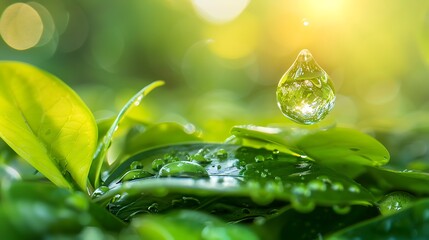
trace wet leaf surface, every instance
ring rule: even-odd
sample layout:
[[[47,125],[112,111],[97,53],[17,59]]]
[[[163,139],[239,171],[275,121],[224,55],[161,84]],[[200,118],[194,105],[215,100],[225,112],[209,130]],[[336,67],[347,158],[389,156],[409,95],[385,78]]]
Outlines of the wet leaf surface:
[[[221,213],[231,220],[236,221],[256,214],[242,209],[253,209],[260,214],[268,215],[275,209],[290,204],[296,209],[303,212],[312,211],[316,205],[330,206],[335,205],[352,205],[356,204],[371,205],[374,199],[368,190],[349,178],[313,161],[275,151],[245,147],[237,145],[215,144],[184,144],[154,149],[137,154],[126,161],[106,179],[105,184],[109,186],[110,190],[100,196],[96,196],[94,200],[100,202],[110,201],[108,208],[122,219],[126,219],[135,214],[153,212],[161,213],[178,207],[189,208]],[[131,165],[136,165],[137,161],[142,167],[139,171],[145,171],[154,175],[128,181],[121,181],[124,175],[131,170]],[[236,204],[234,198],[248,199],[246,204]],[[174,165],[169,171],[175,173],[164,177],[165,168]],[[184,197],[188,203],[182,204]],[[201,174],[203,168],[207,174]]]

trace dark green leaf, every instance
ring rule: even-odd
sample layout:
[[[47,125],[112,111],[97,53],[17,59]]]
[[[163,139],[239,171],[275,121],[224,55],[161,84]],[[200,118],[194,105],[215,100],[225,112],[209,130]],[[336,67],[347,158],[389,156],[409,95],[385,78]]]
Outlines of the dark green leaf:
[[[317,163],[279,152],[234,145],[216,144],[185,144],[154,149],[137,154],[122,164],[106,181],[112,189],[103,195],[95,197],[95,201],[103,202],[108,199],[115,198],[109,205],[110,210],[125,220],[136,212],[151,212],[150,206],[156,203],[157,207],[156,211],[161,212],[175,207],[173,203],[179,201],[184,197],[194,198],[196,203],[191,208],[203,208],[216,202],[218,197],[223,197],[219,201],[227,205],[235,197],[252,199],[253,205],[261,205],[276,204],[276,201],[291,202],[293,207],[301,211],[310,211],[317,205],[342,205],[359,204],[370,205],[373,200],[372,195],[364,188],[352,180]],[[196,178],[193,174],[194,168],[189,168],[184,164],[182,173],[174,174],[175,177],[163,178],[158,172],[162,165],[169,162],[179,164],[186,163],[198,164],[204,168],[209,176],[208,178],[198,173],[201,178]],[[141,171],[152,172],[155,176],[124,182],[119,182],[129,170],[133,162],[139,162],[143,167]],[[240,209],[245,208],[245,205],[239,205]],[[243,217],[248,215],[242,213]]]
[[[327,238],[329,240],[352,239],[381,239],[379,240],[388,239],[429,239],[429,199],[425,199],[420,201],[419,201],[407,208],[394,214],[378,217],[369,221],[359,223],[349,228],[346,228],[338,232]]]

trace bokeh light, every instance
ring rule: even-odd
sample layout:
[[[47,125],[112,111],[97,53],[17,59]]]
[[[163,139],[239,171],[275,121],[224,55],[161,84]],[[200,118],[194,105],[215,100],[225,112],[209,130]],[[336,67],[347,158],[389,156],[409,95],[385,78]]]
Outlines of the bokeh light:
[[[25,50],[34,47],[40,40],[43,32],[44,26],[41,18],[38,12],[31,6],[27,4],[23,3],[16,3],[11,5],[6,8],[1,16],[0,21],[0,33],[4,41],[11,47],[17,50]]]
[[[241,14],[248,4],[249,4],[250,0],[236,0],[232,1],[228,0],[218,0],[214,1],[210,0],[191,0],[196,12],[204,19],[212,23],[218,23],[216,24],[225,23],[231,21]]]

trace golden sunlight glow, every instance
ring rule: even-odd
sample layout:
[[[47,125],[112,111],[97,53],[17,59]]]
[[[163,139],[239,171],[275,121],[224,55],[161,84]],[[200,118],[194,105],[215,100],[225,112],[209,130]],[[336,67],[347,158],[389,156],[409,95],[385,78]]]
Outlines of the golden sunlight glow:
[[[194,8],[201,17],[207,21],[214,23],[224,23],[229,22],[233,20],[240,15],[247,6],[251,0],[192,0],[192,5],[193,3]]]
[[[329,14],[330,14],[341,11],[345,2],[345,0],[307,0],[308,2],[308,6],[311,7],[314,12]]]
[[[42,35],[44,27],[40,16],[34,8],[27,4],[21,3],[15,3],[6,8],[3,13],[0,19],[0,34],[6,43],[11,47],[17,50],[25,50],[36,46],[40,39]]]
[[[257,22],[253,16],[248,14],[243,14],[240,18],[226,25],[222,25],[221,27],[213,26],[207,33],[207,38],[213,39],[213,43],[209,45],[211,50],[217,55],[223,58],[232,59],[236,59],[248,56],[253,52],[257,44],[258,34]]]

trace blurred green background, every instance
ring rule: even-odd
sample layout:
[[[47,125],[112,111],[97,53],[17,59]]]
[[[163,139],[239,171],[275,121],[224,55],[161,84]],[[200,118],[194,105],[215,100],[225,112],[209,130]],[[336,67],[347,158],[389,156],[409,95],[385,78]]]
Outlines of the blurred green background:
[[[148,122],[175,121],[186,125],[190,131],[201,129],[207,140],[222,140],[229,135],[229,127],[238,124],[291,124],[282,114],[276,104],[275,91],[278,81],[294,60],[301,49],[307,48],[331,77],[336,87],[337,101],[333,111],[325,121],[360,128],[405,129],[426,122],[429,105],[429,2],[397,0],[390,1],[350,0],[268,0],[262,1],[240,0],[131,0],[123,1],[101,0],[38,0],[27,2],[1,0],[0,5],[0,60],[16,60],[30,63],[56,75],[76,90],[99,119],[113,116],[132,95],[148,83],[159,79],[166,80],[166,86],[153,92],[132,115],[136,119]]]

